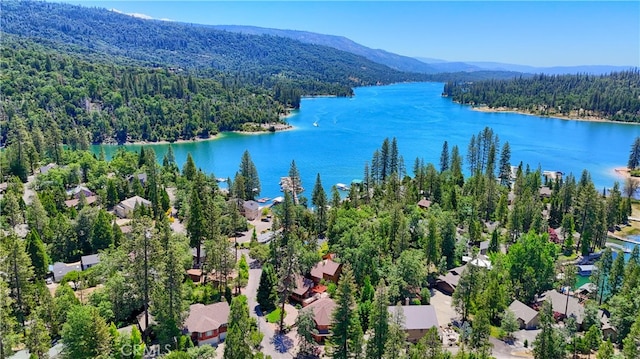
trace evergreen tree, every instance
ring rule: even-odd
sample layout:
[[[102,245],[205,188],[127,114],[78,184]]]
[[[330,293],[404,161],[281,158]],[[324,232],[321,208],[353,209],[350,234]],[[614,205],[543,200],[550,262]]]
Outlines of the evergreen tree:
[[[260,194],[261,189],[260,182],[257,170],[247,149],[242,156],[240,166],[240,173],[245,180],[245,197],[242,199],[248,200],[253,199]]]
[[[257,301],[263,312],[270,312],[274,310],[277,299],[277,278],[273,267],[270,263],[266,263],[263,267],[257,292]]]
[[[0,305],[0,358],[9,358],[13,352],[13,347],[18,343],[18,334],[16,331],[17,323],[12,313],[13,300],[10,294],[8,284],[5,278],[0,278]],[[5,255],[0,247],[0,259]]]
[[[610,294],[612,296],[617,294],[620,290],[624,281],[625,261],[623,252],[617,252],[616,257],[612,265],[608,281],[609,296]]]
[[[518,320],[513,312],[509,308],[503,312],[501,320],[501,324],[500,328],[502,332],[504,332],[506,338],[513,339],[513,333],[519,330],[519,324]]]
[[[440,159],[440,172],[443,172],[449,169],[449,161],[450,161],[449,157],[448,142],[444,141],[442,148]]]
[[[640,136],[638,136],[634,141],[634,143],[632,144],[628,162],[627,167],[631,170],[638,168],[640,164]]]
[[[99,210],[93,225],[92,229],[91,244],[92,250],[94,253],[100,250],[105,249],[111,247],[114,243],[114,239],[111,215],[103,209]]]
[[[352,357],[354,348],[353,344],[358,341],[358,330],[359,322],[356,309],[355,294],[356,296],[356,287],[352,269],[349,264],[344,264],[343,271],[336,292],[336,307],[332,314],[332,322],[330,342],[330,348],[329,352],[332,359],[347,359]]]
[[[388,335],[384,354],[384,359],[398,359],[403,357],[403,353],[406,343],[407,335],[404,328],[406,319],[401,305],[399,304],[395,306],[395,307],[389,319]]]
[[[549,358],[559,359],[565,357],[565,341],[558,329],[553,326],[553,311],[551,305],[548,301],[545,301],[540,312],[540,332],[536,337],[533,351],[535,359],[551,359]]]
[[[442,347],[442,342],[439,336],[438,330],[435,326],[427,330],[427,332],[419,341],[416,346],[411,347],[410,352],[409,359],[445,359],[445,352]]]
[[[24,247],[24,242],[13,233],[8,236],[1,239],[0,247],[2,247],[1,252],[5,253],[5,258],[0,257],[0,271],[4,273],[9,284],[11,296],[14,300],[14,312],[19,323],[25,328],[26,318],[32,307],[33,295],[33,288],[32,279],[34,275],[33,267],[31,265],[31,261]]]
[[[369,322],[369,326],[372,331],[371,335],[367,343],[366,355],[367,359],[382,359],[384,354],[385,347],[388,336],[388,318],[389,316],[387,307],[389,299],[388,296],[388,290],[383,280],[381,280],[376,290],[374,299],[372,304]]]
[[[193,158],[192,159],[191,153],[188,153],[187,158],[182,171],[184,177],[189,181],[193,181],[196,177],[197,171]]]
[[[104,320],[98,313],[97,309],[89,306],[78,305],[70,308],[62,333],[62,339],[65,345],[62,354],[64,358],[75,359],[106,359],[110,357],[111,339],[108,327]]]
[[[322,185],[320,175],[318,172],[312,195],[312,203],[315,207],[314,211],[316,222],[316,231],[318,235],[323,235],[326,230],[327,226],[327,207],[328,201],[327,196]]]
[[[27,208],[27,223],[31,229],[35,229],[42,239],[45,230],[48,225],[49,221],[48,215],[45,209],[40,200],[39,195],[34,195],[31,204]]]
[[[464,177],[462,171],[463,161],[462,157],[459,152],[458,146],[454,145],[451,152],[451,159],[450,170],[451,168],[453,182],[459,186],[462,186],[464,182]]]
[[[44,244],[40,238],[38,232],[34,229],[32,229],[27,236],[25,240],[26,244],[26,250],[31,260],[33,267],[34,273],[38,278],[43,279],[49,271],[48,268],[49,262],[49,258],[46,251]]]
[[[119,196],[115,180],[113,179],[108,179],[107,182],[106,203],[107,207],[110,208],[114,207],[119,201]]]
[[[247,299],[244,295],[232,298],[228,324],[227,334],[225,342],[224,359],[247,359],[252,357],[252,352],[248,340],[251,327]]]
[[[501,185],[509,186],[511,179],[511,166],[510,162],[511,152],[509,143],[507,140],[503,145],[501,152],[499,164],[499,175]]]
[[[490,353],[490,349],[491,345],[489,340],[491,328],[488,311],[481,309],[477,311],[473,321],[471,334],[469,338],[470,347],[481,357],[487,357]]]
[[[201,194],[204,190],[204,186],[200,179],[194,183],[189,199],[189,214],[186,228],[189,235],[189,244],[192,248],[196,248],[196,254],[198,259],[201,258],[201,251],[202,243],[205,238],[205,231],[207,227],[205,220],[205,214],[203,210],[203,206],[200,198]]]
[[[298,344],[298,357],[311,357],[315,355],[317,345],[313,335],[317,331],[312,311],[303,309],[299,313],[296,319],[295,325],[297,328]]]
[[[49,357],[48,353],[51,342],[49,332],[41,315],[41,309],[39,308],[33,311],[29,317],[29,324],[27,330],[26,345],[29,352],[32,357],[34,356],[40,359],[48,359]]]

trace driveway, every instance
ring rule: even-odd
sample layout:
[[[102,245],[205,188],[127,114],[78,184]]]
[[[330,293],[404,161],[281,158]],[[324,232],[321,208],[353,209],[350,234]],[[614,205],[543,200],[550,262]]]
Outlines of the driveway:
[[[261,352],[266,355],[270,355],[273,359],[284,358],[289,359],[293,358],[296,351],[295,345],[296,337],[295,329],[283,336],[277,334],[276,326],[266,322],[264,316],[258,316],[259,309],[256,299],[262,269],[252,264],[254,260],[247,256],[248,263],[251,269],[249,271],[249,279],[247,285],[242,292],[247,296],[251,316],[257,319],[258,328],[264,335]]]

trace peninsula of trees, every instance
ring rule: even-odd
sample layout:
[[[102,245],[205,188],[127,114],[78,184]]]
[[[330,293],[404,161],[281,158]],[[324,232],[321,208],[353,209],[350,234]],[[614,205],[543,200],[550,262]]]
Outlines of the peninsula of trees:
[[[574,118],[596,118],[624,122],[640,122],[640,69],[631,70],[598,76],[585,74],[569,75],[536,75],[530,78],[516,78],[512,80],[490,80],[471,82],[458,81],[445,83],[443,95],[459,103],[495,109],[499,108],[544,116],[558,116]]]

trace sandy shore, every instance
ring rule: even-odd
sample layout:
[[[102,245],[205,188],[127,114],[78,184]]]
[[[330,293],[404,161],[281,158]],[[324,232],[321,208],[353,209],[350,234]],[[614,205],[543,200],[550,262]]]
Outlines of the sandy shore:
[[[544,115],[533,113],[527,111],[511,108],[501,107],[493,108],[486,106],[471,106],[472,110],[480,112],[493,113],[513,113],[532,116],[552,118],[564,120],[578,121],[595,122],[604,122],[637,125],[637,123],[627,122],[612,121],[601,117],[593,116],[580,117],[578,116],[550,115]]]

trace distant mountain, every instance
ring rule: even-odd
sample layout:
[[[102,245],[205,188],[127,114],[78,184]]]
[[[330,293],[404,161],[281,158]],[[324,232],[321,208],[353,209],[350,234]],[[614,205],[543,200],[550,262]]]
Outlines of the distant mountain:
[[[537,74],[542,73],[552,75],[587,73],[597,75],[628,70],[633,67],[621,66],[597,65],[571,66],[541,67],[494,62],[454,62],[438,59],[418,57],[416,59],[424,62],[440,72],[454,72],[461,71],[465,72],[486,71],[501,71]]]
[[[424,73],[429,74],[441,72],[449,72],[451,71],[439,69],[435,66],[431,66],[414,58],[391,53],[387,51],[379,49],[372,49],[357,43],[345,37],[293,30],[287,30],[236,25],[216,25],[210,27],[221,30],[238,33],[254,35],[268,35],[288,38],[311,44],[328,46],[336,49],[362,56],[372,61],[400,71]],[[450,72],[460,71],[454,70]]]
[[[324,46],[310,44],[283,37],[250,35],[218,30],[207,26],[165,21],[142,19],[99,8],[91,8],[66,4],[35,1],[2,2],[2,15],[0,19],[0,28],[4,32],[37,41],[60,51],[82,54],[103,54],[110,58],[124,58],[154,66],[175,66],[186,70],[209,71],[214,70],[235,73],[241,83],[249,82],[262,87],[272,88],[278,83],[285,82],[303,90],[303,94],[325,94],[348,95],[351,91],[351,87],[407,81],[425,81],[424,75],[404,73],[351,53]]]

